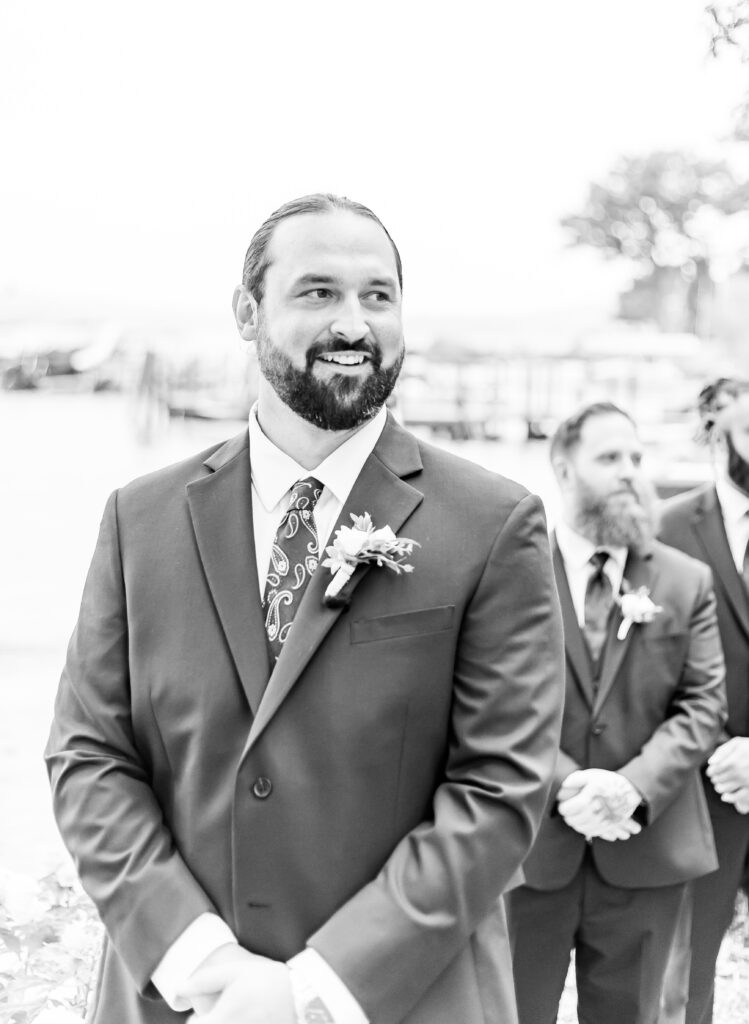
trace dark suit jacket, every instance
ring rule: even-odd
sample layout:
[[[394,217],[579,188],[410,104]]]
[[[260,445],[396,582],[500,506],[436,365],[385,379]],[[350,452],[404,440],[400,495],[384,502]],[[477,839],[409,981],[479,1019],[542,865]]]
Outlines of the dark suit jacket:
[[[671,499],[663,505],[660,532],[661,540],[710,565],[715,583],[719,629],[725,656],[728,709],[727,732],[732,736],[749,736],[749,600],[729,548],[715,486],[707,485]]]
[[[398,576],[383,567],[359,567],[348,585],[351,606],[344,611],[323,605],[329,570],[318,569],[303,599],[293,629],[270,679],[255,562],[247,433],[201,456],[134,482],[110,498],[60,686],[47,756],[59,826],[109,934],[95,1021],[103,1024],[181,1020],[156,995],[149,978],[168,947],[199,913],[213,909],[233,927],[244,947],[286,960],[309,943],[329,962],[376,1024],[507,1024],[515,1019],[510,960],[499,894],[514,884],[542,816],[557,748],[563,695],[561,626],[541,503],[519,486],[421,443],[390,420],[351,494],[338,522],[348,524],[351,511],[418,541],[412,574]]]
[[[624,574],[633,589],[645,586],[662,610],[652,622],[632,625],[625,640],[615,638],[622,619],[618,607],[612,615],[597,692],[594,688],[589,657],[573,606],[561,555],[554,541],[554,564],[563,612],[567,670],[567,683],[561,747],[548,813],[524,869],[528,885],[539,890],[556,890],[570,882],[583,861],[586,839],[566,824],[556,809],[556,792],[570,772],[585,767],[620,771],[642,794],[646,803],[646,823],[641,833],[623,841],[592,840],[592,854],[601,876],[612,885],[631,888],[671,885],[706,873],[717,867],[710,822],[697,769],[712,749],[725,717],[724,670],[709,569],[658,542],[648,558],[629,556]]]

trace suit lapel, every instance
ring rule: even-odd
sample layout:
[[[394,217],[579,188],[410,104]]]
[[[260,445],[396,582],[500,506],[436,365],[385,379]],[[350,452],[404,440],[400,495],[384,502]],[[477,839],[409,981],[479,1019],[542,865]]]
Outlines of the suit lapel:
[[[594,705],[594,713],[598,712],[606,699],[614,683],[625,656],[638,630],[638,626],[633,623],[630,627],[626,637],[622,640],[617,639],[618,630],[623,620],[619,606],[615,606],[612,613],[602,656],[600,679]],[[633,591],[645,586],[651,592],[656,579],[656,574],[652,566],[651,555],[643,557],[630,553],[625,566],[624,578]]]
[[[749,604],[742,579],[738,572],[729,547],[722,516],[715,489],[711,487],[703,492],[701,503],[695,512],[692,525],[701,547],[714,571],[714,579],[716,587],[722,587],[738,621],[747,637],[749,637]]]
[[[268,655],[259,592],[253,528],[250,464],[248,453],[248,436],[246,431],[220,448],[205,464],[211,473],[187,485],[187,497],[198,549],[211,595],[243,688],[252,711],[256,715],[269,673]]]
[[[574,675],[587,702],[592,706],[594,698],[594,685],[590,658],[584,638],[577,619],[562,556],[555,537],[552,533],[552,557],[562,612],[566,654]]]
[[[369,512],[376,528],[389,525],[396,534],[423,499],[423,494],[401,478],[421,471],[422,465],[418,445],[414,437],[401,428],[390,417],[373,452],[367,460],[343,508],[329,539],[330,544],[337,528],[351,523],[350,515]],[[245,750],[245,755],[258,739],[341,614],[343,607],[329,608],[324,604],[324,593],[333,576],[328,569],[320,567],[313,576],[300,604],[288,639],[274,668],[261,704],[252,726]],[[373,566],[359,566],[344,589],[349,597]]]

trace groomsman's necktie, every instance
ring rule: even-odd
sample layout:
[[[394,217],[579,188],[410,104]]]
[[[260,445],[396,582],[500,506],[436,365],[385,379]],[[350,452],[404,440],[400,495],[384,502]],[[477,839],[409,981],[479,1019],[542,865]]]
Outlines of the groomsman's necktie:
[[[604,571],[604,566],[609,557],[606,551],[595,551],[589,560],[594,569],[587,583],[584,602],[584,615],[585,619],[584,634],[594,664],[597,666],[607,633],[609,616],[614,603],[614,596],[612,586],[608,576]]]
[[[313,512],[324,486],[313,476],[297,482],[292,489],[290,504],[279,525],[273,543],[263,602],[266,631],[273,664],[277,659],[286,640],[303,595],[318,564],[319,546]]]

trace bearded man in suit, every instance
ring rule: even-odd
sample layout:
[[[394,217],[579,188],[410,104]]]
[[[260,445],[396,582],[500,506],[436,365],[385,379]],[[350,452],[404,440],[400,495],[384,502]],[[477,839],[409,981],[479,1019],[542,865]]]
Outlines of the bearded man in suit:
[[[737,894],[749,877],[749,383],[724,377],[704,387],[699,402],[703,425],[702,439],[711,445],[717,481],[667,501],[661,512],[660,538],[710,566],[715,580],[719,628],[725,656],[728,719],[724,736],[705,766],[704,783],[718,855],[719,869],[691,885],[691,915],[688,901],[667,978],[668,998],[660,1021],[708,1024],[712,1021],[715,967],[722,940],[732,918]]]
[[[716,858],[698,768],[714,745],[724,719],[723,665],[710,574],[702,564],[653,540],[650,492],[642,471],[642,448],[633,420],[615,405],[606,402],[589,405],[560,425],[552,441],[551,455],[562,496],[562,517],[553,535],[553,557],[563,614],[568,680],[561,745],[549,809],[524,869],[527,883],[508,894],[520,1024],[553,1024],[573,948],[575,952],[579,1020],[585,1024],[650,1024],[657,1019],[663,973],[686,882],[715,868]]]
[[[416,440],[384,410],[403,359],[400,255],[386,230],[370,209],[338,196],[316,195],[289,202],[260,227],[250,245],[233,307],[240,335],[256,344],[262,378],[247,432],[196,457],[132,483],[113,495],[107,506],[60,688],[47,753],[58,823],[108,933],[94,1019],[102,1024],[165,1024],[196,1017],[204,1024],[365,1024],[511,1024],[516,1018],[502,893],[514,884],[543,814],[558,742],[563,694],[561,623],[541,502],[522,487]],[[354,559],[370,526],[384,558],[360,564],[336,596],[321,549],[337,562]]]

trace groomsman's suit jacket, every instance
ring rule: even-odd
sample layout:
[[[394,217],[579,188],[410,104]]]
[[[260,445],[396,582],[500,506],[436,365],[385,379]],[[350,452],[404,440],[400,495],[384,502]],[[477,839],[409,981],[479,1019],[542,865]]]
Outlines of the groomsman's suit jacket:
[[[661,517],[660,536],[663,541],[711,566],[715,583],[719,627],[725,656],[728,715],[726,729],[729,735],[749,736],[749,601],[743,581],[738,572],[730,550],[715,487],[711,484],[672,499],[664,504]]]
[[[311,581],[275,670],[269,672],[254,551],[247,433],[196,458],[136,481],[112,496],[107,506],[61,683],[47,753],[59,826],[109,932],[94,1020],[99,1024],[183,1021],[159,999],[149,978],[169,946],[199,913],[214,910],[231,925],[245,948],[283,960],[311,944],[333,967],[375,1024],[506,1024],[515,1020],[510,959],[500,894],[515,883],[542,816],[558,745],[563,689],[561,626],[541,503],[520,486],[423,444],[390,420],[339,517],[370,512],[374,523],[418,541],[409,576],[372,566],[358,568],[347,587],[350,604],[346,610],[326,608],[322,598],[331,573],[320,567]]]
[[[556,794],[565,778],[579,768],[598,768],[621,771],[645,798],[645,817],[642,832],[624,841],[593,840],[591,850],[598,872],[610,885],[627,888],[673,885],[717,868],[710,821],[697,769],[712,750],[725,717],[724,670],[709,570],[694,560],[656,541],[648,558],[630,554],[623,574],[633,590],[646,586],[654,603],[663,607],[651,623],[633,624],[624,640],[616,639],[622,619],[618,606],[612,614],[597,689],[594,684],[590,658],[575,613],[561,554],[553,539],[553,558],[563,615],[567,670],[567,684],[561,747],[547,815],[524,869],[528,886],[541,890],[558,890],[570,882],[582,864],[587,840],[566,824],[556,809]]]

